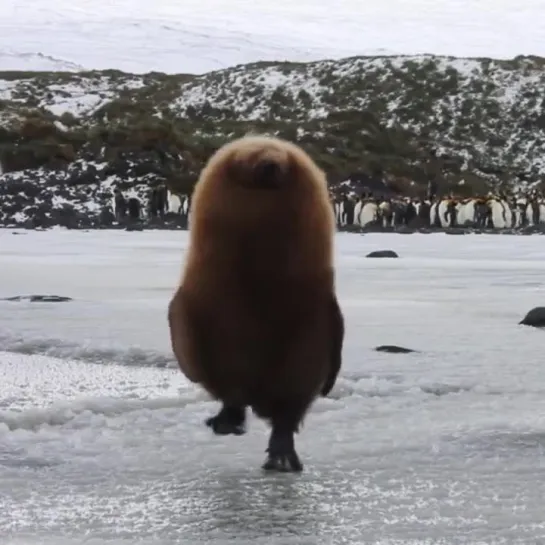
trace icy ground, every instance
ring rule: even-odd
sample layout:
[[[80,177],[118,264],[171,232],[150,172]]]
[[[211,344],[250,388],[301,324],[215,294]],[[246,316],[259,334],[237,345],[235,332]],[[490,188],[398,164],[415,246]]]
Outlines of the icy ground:
[[[339,295],[348,324],[343,369],[332,398],[318,401],[296,443],[306,467],[302,476],[263,475],[260,469],[267,438],[266,426],[252,417],[247,436],[215,438],[202,423],[217,407],[171,367],[165,311],[187,242],[186,232],[30,232],[17,236],[0,229],[0,297],[27,293],[49,293],[72,296],[76,301],[62,304],[0,303],[0,544],[55,545],[286,544],[532,544],[545,539],[543,500],[545,496],[545,369],[543,365],[544,332],[516,324],[529,308],[545,303],[543,237],[338,234],[337,242]],[[376,354],[373,346],[396,343],[423,351],[415,355]],[[397,260],[373,260],[362,257],[370,250],[394,248],[402,256]]]
[[[540,0],[442,0],[391,0],[384,2],[362,2],[358,0],[276,0],[238,0],[232,3],[221,0],[161,0],[154,2],[139,0],[54,0],[3,0],[0,15],[0,70],[69,70],[114,68],[136,73],[152,71],[201,73],[247,62],[288,60],[303,61],[385,53],[408,54],[430,53],[447,55],[510,58],[520,54],[545,55],[545,3]]]

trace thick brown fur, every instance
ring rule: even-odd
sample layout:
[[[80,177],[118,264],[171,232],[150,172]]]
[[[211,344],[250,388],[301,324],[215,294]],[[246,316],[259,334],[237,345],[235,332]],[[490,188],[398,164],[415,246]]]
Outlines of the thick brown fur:
[[[243,422],[245,408],[250,407],[260,417],[269,421],[273,428],[268,456],[281,444],[272,437],[284,433],[293,435],[317,395],[327,395],[333,386],[340,368],[344,331],[343,317],[335,293],[333,254],[335,223],[324,174],[303,150],[287,141],[261,136],[250,136],[233,141],[216,152],[203,170],[194,190],[190,221],[190,245],[180,285],[170,303],[168,314],[172,346],[182,371],[188,379],[201,385],[216,399],[223,403],[224,411],[208,423],[213,428],[232,408]]]

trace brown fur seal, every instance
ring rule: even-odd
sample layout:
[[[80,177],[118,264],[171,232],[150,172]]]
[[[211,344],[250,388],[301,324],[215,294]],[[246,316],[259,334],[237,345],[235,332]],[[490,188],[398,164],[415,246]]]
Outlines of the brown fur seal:
[[[223,404],[221,410],[205,422],[217,434],[242,434],[245,430],[246,407],[250,407],[257,416],[268,421],[272,427],[264,470],[301,471],[303,467],[295,450],[294,437],[305,414],[316,397],[330,393],[339,372],[344,335],[344,320],[336,298],[333,263],[334,215],[328,196],[325,176],[306,153],[294,144],[274,138],[253,136],[239,139],[224,146],[213,155],[202,172],[193,194],[189,249],[180,285],[170,303],[168,314],[172,346],[182,371],[191,381],[198,383]]]

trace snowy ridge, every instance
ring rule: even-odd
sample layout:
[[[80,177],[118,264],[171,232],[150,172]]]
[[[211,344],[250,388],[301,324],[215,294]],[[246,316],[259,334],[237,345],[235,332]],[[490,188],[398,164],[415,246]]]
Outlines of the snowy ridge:
[[[26,340],[15,335],[1,335],[0,344],[6,352],[0,358],[15,354],[34,356],[36,368],[44,366],[39,374],[47,373],[36,386],[46,401],[58,388],[60,377],[72,369],[86,369],[77,366],[95,364],[100,366],[99,374],[110,380],[118,376],[123,377],[127,367],[133,368],[133,384],[121,380],[120,385],[129,392],[132,399],[128,400],[105,396],[90,396],[95,390],[104,391],[105,386],[99,381],[91,381],[83,377],[78,378],[78,389],[85,395],[72,402],[54,403],[43,408],[23,410],[15,404],[14,408],[0,411],[0,431],[3,423],[9,430],[22,429],[37,431],[41,426],[86,426],[90,417],[113,417],[132,411],[182,408],[190,404],[209,400],[208,396],[185,381],[179,372],[177,364],[170,355],[138,348],[123,349],[114,347],[107,349],[95,343],[86,345],[55,339],[43,339]],[[407,371],[387,369],[393,358],[387,354],[373,354],[371,346],[359,351],[367,359],[375,360],[379,368],[371,373],[344,369],[328,399],[320,399],[312,410],[313,414],[343,409],[348,401],[353,402],[359,399],[389,399],[391,403],[420,404],[423,399],[447,396],[466,396],[470,397],[543,394],[544,385],[538,382],[523,386],[515,382],[507,386],[487,384],[473,378],[461,375],[444,380],[419,374],[411,367],[422,363],[423,355],[416,353],[403,357],[404,365],[409,367]],[[148,385],[137,383],[148,373],[169,373],[165,379],[159,379],[159,386],[165,393],[158,399],[146,399]],[[179,378],[185,384],[179,392],[181,397],[169,397],[173,390],[167,383],[161,384],[167,378]],[[13,406],[8,385],[4,406]],[[424,361],[444,356],[428,352],[424,357]],[[21,380],[30,380],[35,371],[30,370]],[[28,396],[32,397],[34,388],[29,384]],[[113,380],[111,388],[115,391],[117,380]],[[543,269],[536,264],[536,271]],[[97,372],[89,370],[91,376]]]
[[[89,420],[96,417],[107,418],[119,416],[129,412],[165,409],[183,409],[193,405],[211,401],[208,395],[200,390],[191,390],[178,397],[163,397],[147,399],[121,399],[113,397],[94,397],[90,398],[80,397],[75,401],[58,403],[46,408],[15,410],[0,410],[0,432],[20,430],[38,431],[42,426],[90,426]],[[490,391],[487,387],[473,388],[466,386],[431,383],[427,385],[398,384],[376,377],[354,383],[341,377],[328,399],[318,399],[312,410],[312,414],[343,410],[343,402],[352,395],[356,399],[364,397],[373,398],[388,398],[395,397],[407,400],[407,396],[414,396],[413,402],[417,403],[429,396],[436,397],[451,395],[503,395],[508,392]]]
[[[84,66],[67,60],[58,58],[39,52],[25,52],[10,50],[4,50],[0,49],[0,66],[2,71],[54,71],[67,72],[71,71],[75,72],[84,70]]]
[[[79,419],[84,425],[88,423],[90,416],[112,417],[119,416],[131,411],[150,410],[174,408],[184,408],[193,403],[200,402],[207,400],[207,396],[197,391],[187,393],[185,399],[178,397],[173,398],[137,399],[132,400],[111,398],[81,398],[74,402],[58,403],[47,409],[28,409],[21,411],[0,410],[0,434],[3,428],[12,431],[22,429],[36,431],[42,426],[62,426],[67,424],[78,425],[74,421]]]
[[[25,355],[36,355],[59,358],[69,359],[98,364],[110,364],[114,361],[116,365],[132,367],[168,368],[177,369],[177,363],[172,355],[136,347],[129,348],[112,346],[108,347],[91,344],[83,344],[65,341],[61,339],[47,338],[27,338],[14,334],[5,333],[0,333],[0,345],[4,351]],[[0,309],[9,310],[9,304],[0,302]]]
[[[180,409],[213,401],[207,393],[186,382],[177,370],[163,378],[164,393],[151,398],[139,380],[146,376],[137,377],[130,383],[123,381],[117,385],[129,396],[123,398],[105,395],[96,395],[102,386],[98,383],[86,383],[84,378],[80,377],[80,394],[76,399],[59,402],[49,399],[55,390],[54,383],[63,381],[58,375],[78,368],[69,357],[61,360],[48,356],[35,358],[34,367],[42,366],[49,376],[43,379],[39,387],[43,400],[35,402],[44,406],[30,408],[22,406],[10,399],[10,384],[6,388],[6,398],[0,405],[0,432],[20,430],[38,431],[43,426],[67,426],[79,428],[93,425],[93,418],[102,424],[105,418],[117,417],[129,412],[170,409]],[[345,373],[343,371],[329,397],[318,399],[311,411],[313,415],[343,410],[348,402],[353,403],[364,398],[381,400],[388,398],[394,405],[397,401],[412,405],[418,404],[427,399],[445,396],[467,396],[472,397],[543,393],[543,388],[523,389],[515,385],[507,390],[499,390],[486,385],[473,384],[469,381],[451,382],[440,382],[424,378],[416,378],[410,373],[389,374],[384,372],[368,373]],[[180,379],[183,384],[173,397],[172,379]],[[0,352],[0,357],[9,360],[14,356],[5,352]],[[9,366],[4,366],[4,370],[13,374]],[[37,393],[31,387],[30,396]],[[112,376],[118,376],[114,368]],[[20,380],[28,380],[22,376]]]

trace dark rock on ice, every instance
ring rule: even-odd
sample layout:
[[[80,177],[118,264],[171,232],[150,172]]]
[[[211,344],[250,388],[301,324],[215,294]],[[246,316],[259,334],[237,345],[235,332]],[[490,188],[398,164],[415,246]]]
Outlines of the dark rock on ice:
[[[541,328],[545,326],[545,307],[535,307],[529,311],[523,319],[519,323],[520,325],[524,325]]]
[[[367,258],[397,258],[399,257],[397,253],[391,250],[381,250],[377,251],[373,251],[366,255]]]
[[[72,301],[72,298],[64,296],[52,295],[30,295],[26,296],[14,296],[1,299],[5,301],[20,302],[24,301],[35,302],[65,302]]]
[[[375,348],[375,351],[381,352],[392,353],[409,353],[418,352],[415,350],[398,346],[394,345],[382,345]]]

